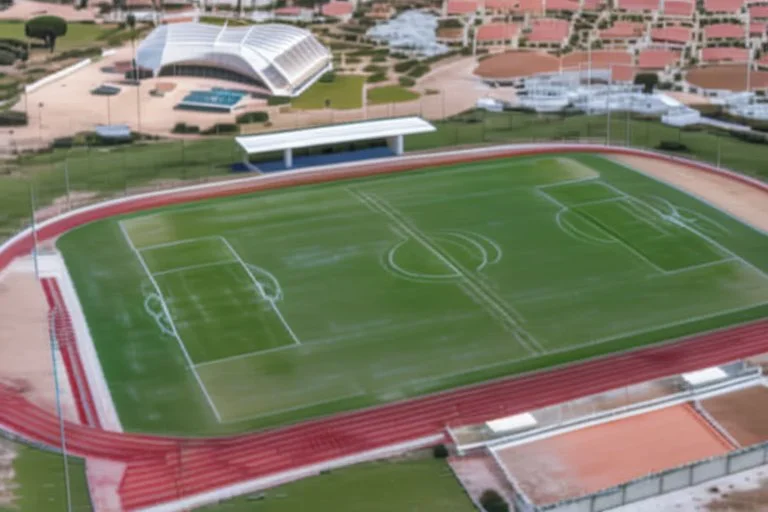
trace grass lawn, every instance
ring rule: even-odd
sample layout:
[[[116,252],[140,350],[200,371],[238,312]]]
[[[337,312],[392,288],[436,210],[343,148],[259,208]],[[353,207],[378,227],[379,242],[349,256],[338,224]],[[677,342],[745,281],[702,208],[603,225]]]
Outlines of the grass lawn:
[[[327,512],[475,512],[475,508],[444,461],[427,458],[406,460],[373,462],[336,470],[328,474],[302,480],[265,491],[263,499],[241,497],[216,505],[203,508],[199,512],[300,512],[304,511]]]
[[[249,430],[387,402],[650,343],[764,316],[768,313],[768,237],[697,200],[598,155],[561,155],[517,158],[465,164],[435,170],[280,190],[205,202],[95,222],[62,236],[58,242],[76,285],[122,424],[129,430],[206,434]]]
[[[357,75],[337,75],[333,83],[326,83],[319,81],[314,84],[300,96],[292,100],[291,106],[298,109],[321,109],[326,108],[326,100],[330,100],[330,106],[334,109],[351,109],[362,108],[362,102],[363,86],[365,82],[365,76]]]
[[[0,487],[12,488],[13,506],[5,507],[0,503],[0,512],[66,510],[66,497],[64,483],[64,470],[62,456],[0,438],[0,453],[7,452],[15,453],[12,463],[12,477],[0,467]],[[77,512],[84,512],[92,510],[85,474],[85,466],[81,459],[70,457],[68,461],[69,467],[70,487],[72,494],[72,511]]]
[[[59,52],[93,44],[98,40],[99,36],[113,28],[115,26],[83,23],[68,23],[67,35],[56,39],[56,51]],[[0,38],[11,38],[23,40],[27,40],[24,31],[24,22],[8,21],[0,21]],[[42,44],[42,40],[30,39],[33,44]]]
[[[420,96],[418,93],[398,85],[392,85],[388,86],[385,86],[373,88],[367,91],[367,99],[370,104],[384,104],[411,101],[416,99]]]

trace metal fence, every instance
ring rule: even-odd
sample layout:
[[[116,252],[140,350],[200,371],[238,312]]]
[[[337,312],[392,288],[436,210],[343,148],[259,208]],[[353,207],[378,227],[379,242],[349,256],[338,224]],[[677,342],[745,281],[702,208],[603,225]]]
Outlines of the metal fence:
[[[768,463],[768,441],[754,446],[734,451],[727,454],[692,463],[662,472],[651,474],[605,490],[570,500],[565,500],[551,505],[536,507],[529,502],[523,503],[520,510],[570,512],[597,512],[607,510],[696,485],[712,480],[760,466]]]

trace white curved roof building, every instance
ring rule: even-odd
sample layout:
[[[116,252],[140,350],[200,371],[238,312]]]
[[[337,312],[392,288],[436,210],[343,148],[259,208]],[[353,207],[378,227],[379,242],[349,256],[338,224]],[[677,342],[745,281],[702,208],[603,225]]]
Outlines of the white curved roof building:
[[[180,23],[160,26],[151,32],[140,44],[136,54],[138,68],[149,70],[155,75],[190,75],[232,80],[263,87],[276,96],[297,96],[332,66],[331,53],[308,31],[285,24],[262,24],[243,27],[218,26],[198,23]]]

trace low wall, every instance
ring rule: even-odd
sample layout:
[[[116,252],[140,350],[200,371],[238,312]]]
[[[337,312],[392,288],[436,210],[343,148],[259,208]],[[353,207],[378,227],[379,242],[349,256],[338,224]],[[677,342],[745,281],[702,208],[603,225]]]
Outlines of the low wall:
[[[422,168],[426,166],[437,166],[518,156],[570,152],[634,155],[681,163],[706,172],[722,175],[762,190],[768,192],[768,184],[727,170],[723,170],[707,164],[661,154],[651,151],[594,144],[565,144],[548,143],[497,146],[459,151],[415,155],[373,160],[364,163],[352,162],[274,174],[235,179],[222,182],[201,184],[130,196],[98,203],[70,211],[40,223],[37,227],[37,239],[43,241],[54,238],[78,226],[108,217],[172,205],[304,184],[317,183],[396,172],[403,172]],[[4,243],[0,248],[0,272],[14,259],[31,252],[34,243],[31,229],[27,228]]]
[[[92,59],[86,58],[72,65],[60,70],[37,81],[25,86],[25,92],[30,93],[44,86],[59,80],[91,64]]]

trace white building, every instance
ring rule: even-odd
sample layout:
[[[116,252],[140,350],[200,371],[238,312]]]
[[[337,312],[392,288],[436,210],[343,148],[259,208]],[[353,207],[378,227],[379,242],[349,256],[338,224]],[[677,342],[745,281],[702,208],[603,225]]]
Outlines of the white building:
[[[283,24],[268,24],[239,27],[218,26],[196,23],[179,23],[160,26],[151,32],[140,44],[136,55],[137,66],[141,69],[149,70],[156,76],[177,75],[207,77],[234,81],[262,88],[272,95],[283,96],[296,96],[312,84],[324,73],[332,68],[332,54],[309,31]]]

